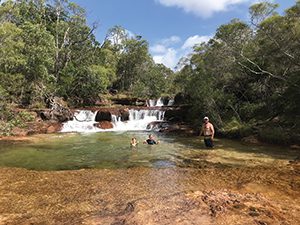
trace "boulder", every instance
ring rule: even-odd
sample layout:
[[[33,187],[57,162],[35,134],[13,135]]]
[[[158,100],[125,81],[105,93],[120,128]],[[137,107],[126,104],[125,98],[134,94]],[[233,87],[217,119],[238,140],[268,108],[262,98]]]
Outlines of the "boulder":
[[[50,109],[42,110],[37,111],[37,113],[41,118],[42,120],[46,121],[50,120],[62,123],[73,119],[74,114],[72,112],[68,107],[66,102],[64,102],[62,98],[54,97],[50,97],[45,100],[45,101],[47,105]]]
[[[38,112],[37,112],[39,116],[40,116],[42,120],[46,121],[53,120],[51,121],[56,121],[62,123],[67,121],[72,120],[74,115],[73,114],[69,109],[65,109],[57,110],[45,109],[47,110],[41,110]]]
[[[125,109],[121,109],[120,112],[121,121],[128,121],[129,119],[129,109],[127,108]]]
[[[111,88],[110,87],[109,92],[111,95],[115,95],[118,94],[118,90],[113,88]]]
[[[176,94],[176,95],[174,99],[174,104],[177,105],[184,104],[185,102],[186,97],[183,93],[180,93]]]
[[[113,126],[112,122],[106,121],[102,121],[100,122],[95,124],[94,126],[95,126],[101,129],[112,129],[113,127]]]
[[[98,122],[104,121],[108,121],[111,122],[112,120],[112,116],[111,112],[107,111],[98,111],[96,115],[95,121]]]
[[[168,106],[168,104],[171,99],[170,97],[162,97],[161,100],[163,101],[163,105],[166,106]]]
[[[165,120],[171,121],[174,122],[180,122],[187,121],[188,117],[189,107],[178,107],[176,108],[171,108],[167,109],[164,116]]]
[[[55,133],[59,132],[62,128],[62,124],[58,123],[54,123],[56,124],[51,124],[47,129],[47,133],[50,134],[51,133]]]
[[[154,121],[152,122],[147,125],[147,129],[156,130],[162,131],[169,128],[167,127],[169,126],[168,123],[160,121]]]

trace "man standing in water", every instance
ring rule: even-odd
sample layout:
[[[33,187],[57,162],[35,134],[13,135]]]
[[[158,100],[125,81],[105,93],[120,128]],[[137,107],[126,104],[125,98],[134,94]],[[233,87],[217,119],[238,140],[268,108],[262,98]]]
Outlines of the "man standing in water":
[[[209,122],[209,118],[208,117],[204,117],[204,122],[201,129],[200,136],[203,134],[204,135],[204,139],[205,145],[207,148],[213,148],[213,143],[214,133],[215,133],[213,125]]]

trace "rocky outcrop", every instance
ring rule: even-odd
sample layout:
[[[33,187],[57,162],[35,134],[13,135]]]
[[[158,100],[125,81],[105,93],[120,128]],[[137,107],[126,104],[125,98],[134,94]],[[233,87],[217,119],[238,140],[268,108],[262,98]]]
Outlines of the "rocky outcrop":
[[[112,121],[112,113],[108,111],[98,111],[96,115],[95,121],[97,122],[106,121]]]
[[[96,122],[107,121],[112,121],[112,115],[114,115],[118,117],[121,117],[121,121],[128,121],[129,119],[129,109],[127,108],[104,108],[98,111],[97,112],[95,120]]]
[[[147,104],[146,105],[146,101],[145,99],[133,98],[113,98],[112,100],[115,104],[119,105],[132,106],[146,106]]]
[[[57,122],[45,121],[34,121],[36,122],[27,123],[26,128],[22,128],[18,127],[13,128],[11,132],[12,136],[21,137],[37,134],[43,134],[58,133],[62,128],[62,124]]]
[[[118,112],[120,113],[121,121],[128,121],[129,119],[129,109],[127,108],[123,109],[122,109]]]
[[[67,106],[66,103],[60,98],[55,97],[47,99],[47,104],[50,109],[40,110],[37,111],[38,114],[42,120],[47,121],[54,121],[62,123],[73,119],[74,114],[72,112]]]
[[[47,121],[55,121],[60,122],[62,123],[67,121],[72,120],[74,115],[73,114],[69,109],[64,109],[59,111],[48,109],[44,110],[40,110],[37,112],[42,120]]]
[[[112,129],[113,127],[113,126],[112,122],[106,121],[102,121],[100,122],[95,124],[95,127],[97,127],[101,129]]]
[[[183,122],[187,121],[188,117],[188,112],[190,108],[189,106],[184,106],[180,107],[176,107],[168,108],[165,113],[164,118],[165,116],[165,120],[173,122]]]

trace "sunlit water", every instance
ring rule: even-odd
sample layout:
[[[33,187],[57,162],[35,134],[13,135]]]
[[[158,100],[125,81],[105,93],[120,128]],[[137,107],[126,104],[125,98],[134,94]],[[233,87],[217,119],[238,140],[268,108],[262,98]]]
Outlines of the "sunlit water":
[[[155,134],[160,141],[159,145],[151,146],[141,143],[148,137],[149,132],[138,132],[113,132],[82,134],[66,134],[44,135],[34,136],[31,141],[23,143],[9,142],[0,142],[0,167],[18,167],[37,170],[70,170],[88,168],[105,168],[109,169],[116,168],[143,167],[165,168],[168,167],[188,167],[195,166],[199,167],[216,166],[257,166],[261,165],[268,166],[279,166],[287,164],[289,160],[296,158],[299,154],[297,151],[286,148],[263,146],[247,145],[240,142],[227,140],[223,139],[215,141],[216,146],[212,151],[204,148],[202,139],[198,137],[191,137],[169,136],[159,134]],[[138,147],[129,147],[130,140],[134,135],[139,141]]]

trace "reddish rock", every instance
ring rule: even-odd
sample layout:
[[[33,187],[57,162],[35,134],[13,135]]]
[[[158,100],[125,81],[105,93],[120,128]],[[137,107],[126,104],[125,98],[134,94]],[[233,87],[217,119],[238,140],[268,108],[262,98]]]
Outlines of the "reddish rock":
[[[12,134],[15,136],[19,136],[23,137],[28,135],[28,131],[27,131],[24,129],[17,127],[16,127],[12,129]]]
[[[97,127],[101,129],[112,129],[113,127],[113,126],[112,122],[106,121],[102,121],[94,125]]]
[[[54,124],[51,124],[47,129],[47,133],[56,133],[60,131],[61,131],[62,127],[62,124],[58,123]]]

